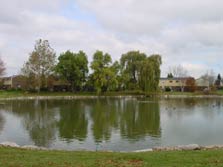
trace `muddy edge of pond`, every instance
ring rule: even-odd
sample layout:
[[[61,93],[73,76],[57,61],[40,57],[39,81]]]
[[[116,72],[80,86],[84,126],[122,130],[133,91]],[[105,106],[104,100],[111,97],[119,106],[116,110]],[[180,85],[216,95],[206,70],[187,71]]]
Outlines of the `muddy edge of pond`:
[[[121,152],[136,152],[134,153],[141,152],[148,152],[165,151],[177,151],[202,150],[210,150],[223,149],[223,145],[214,145],[204,146],[200,146],[196,144],[190,144],[188,145],[171,146],[169,147],[156,147],[149,149],[140,150],[130,151],[118,151]],[[35,145],[29,145],[19,146],[18,144],[11,142],[2,142],[1,144],[0,142],[0,147],[18,148],[20,149],[33,150],[37,150],[54,151],[71,151],[69,150],[51,149],[43,147],[33,146]],[[117,151],[105,150],[99,150],[97,151],[106,152],[115,152]],[[70,150],[73,151],[91,151],[89,150]]]

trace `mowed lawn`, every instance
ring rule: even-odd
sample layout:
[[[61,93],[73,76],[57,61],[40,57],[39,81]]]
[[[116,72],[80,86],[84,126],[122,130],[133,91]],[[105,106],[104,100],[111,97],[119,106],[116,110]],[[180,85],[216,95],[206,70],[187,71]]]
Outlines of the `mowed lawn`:
[[[3,167],[145,167],[169,167],[188,166],[198,167],[223,166],[223,150],[194,151],[181,151],[159,152],[131,153],[121,153],[99,152],[71,151],[46,151],[28,150],[11,148],[1,147],[0,150],[0,166]]]

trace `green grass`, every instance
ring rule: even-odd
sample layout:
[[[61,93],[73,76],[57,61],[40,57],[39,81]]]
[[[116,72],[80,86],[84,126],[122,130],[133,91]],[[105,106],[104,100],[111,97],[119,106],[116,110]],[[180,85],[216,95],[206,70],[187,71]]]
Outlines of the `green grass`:
[[[191,95],[189,96],[201,94],[200,92],[162,92],[159,94],[164,95]]]
[[[74,92],[76,93],[68,92],[45,92],[35,93],[24,91],[6,91],[0,90],[0,98],[6,98],[17,97],[21,97],[40,96],[96,96],[98,95],[94,92]],[[117,96],[124,95],[122,96],[130,95],[134,95],[132,96],[139,95],[144,95],[142,91],[120,91],[118,92],[107,92],[100,94],[103,96]],[[156,93],[151,93],[146,95],[184,95],[189,96],[204,95],[204,93],[202,92],[160,92]],[[209,96],[210,95],[218,95],[223,96],[223,90],[218,90],[213,92],[210,92]]]
[[[217,91],[212,91],[207,94],[205,94],[205,93],[201,91],[191,92],[161,92],[157,94],[164,95],[184,95],[189,96],[204,95],[217,95],[222,96],[223,94],[223,90],[215,90]]]
[[[176,167],[180,166],[191,167],[198,167],[223,166],[223,150],[196,151],[182,151],[160,152],[132,153],[117,153],[101,152],[97,152],[71,151],[39,151],[27,150],[11,148],[0,148],[0,166],[3,167],[145,167]]]
[[[6,91],[0,90],[0,98],[20,97],[40,96],[96,96],[98,95],[94,92],[74,92],[76,93],[70,92],[41,92],[39,93],[35,92],[35,93],[24,91]],[[123,91],[121,92],[107,92],[100,94],[103,96],[111,96],[128,95],[142,95],[142,92],[138,91]]]
[[[215,92],[219,95],[223,95],[223,90],[218,90]]]
[[[44,92],[36,93],[24,91],[0,91],[0,98],[18,97],[22,97],[39,96],[75,96],[79,95],[80,96],[86,96],[95,95],[97,94],[91,93],[80,93],[64,92]]]

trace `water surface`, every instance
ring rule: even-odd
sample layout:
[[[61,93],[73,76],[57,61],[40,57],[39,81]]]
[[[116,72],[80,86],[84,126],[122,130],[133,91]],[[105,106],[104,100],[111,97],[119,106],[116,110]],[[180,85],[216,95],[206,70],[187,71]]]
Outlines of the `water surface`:
[[[223,144],[223,99],[165,99],[161,100],[138,98],[99,98],[97,99],[54,100],[24,100],[0,101],[0,142],[7,141],[15,142],[20,145],[32,145],[41,146],[49,148],[73,150],[77,150],[81,149],[88,150],[99,150],[130,151],[149,148],[157,146],[170,146],[196,143],[202,145]]]

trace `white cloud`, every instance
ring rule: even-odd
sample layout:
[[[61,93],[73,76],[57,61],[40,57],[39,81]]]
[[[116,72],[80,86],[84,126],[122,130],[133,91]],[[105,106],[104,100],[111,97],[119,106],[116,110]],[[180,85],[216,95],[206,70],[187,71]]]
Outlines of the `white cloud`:
[[[217,21],[222,19],[223,10],[222,10],[223,2],[218,0],[183,0],[179,1],[167,0],[155,0],[157,1],[149,0],[121,0],[123,1],[115,0],[110,1],[96,0],[86,0],[84,1],[78,0],[79,4],[94,13],[102,24],[107,28],[110,28],[119,31],[132,33],[136,32],[138,36],[139,33],[152,34],[158,32],[173,24],[187,24],[192,22]]]
[[[207,66],[202,64],[194,64],[186,62],[185,62],[181,64],[188,72],[188,75],[191,76],[192,76],[197,78],[201,76],[202,73],[203,75],[209,70],[211,69]]]
[[[211,68],[215,70],[220,70],[223,65],[219,60],[222,56],[223,50],[222,46],[223,42],[223,36],[221,32],[223,28],[223,1],[215,0],[183,0],[179,1],[167,0],[158,0],[154,1],[150,0],[85,0],[83,1],[77,0],[79,10],[90,16],[87,20],[81,17],[72,15],[73,12],[69,7],[73,1],[51,0],[35,0],[31,1],[25,0],[0,0],[0,52],[4,61],[7,62],[8,74],[15,74],[19,70],[33,48],[35,40],[39,38],[48,39],[58,54],[68,49],[75,51],[82,49],[88,53],[90,61],[93,53],[97,48],[111,54],[114,59],[119,59],[122,53],[132,50],[139,50],[148,54],[157,53],[163,55],[162,75],[166,75],[167,70],[169,66],[180,64],[184,64],[190,73],[195,76],[203,74],[204,69]],[[62,13],[67,10],[72,14],[66,17]]]

